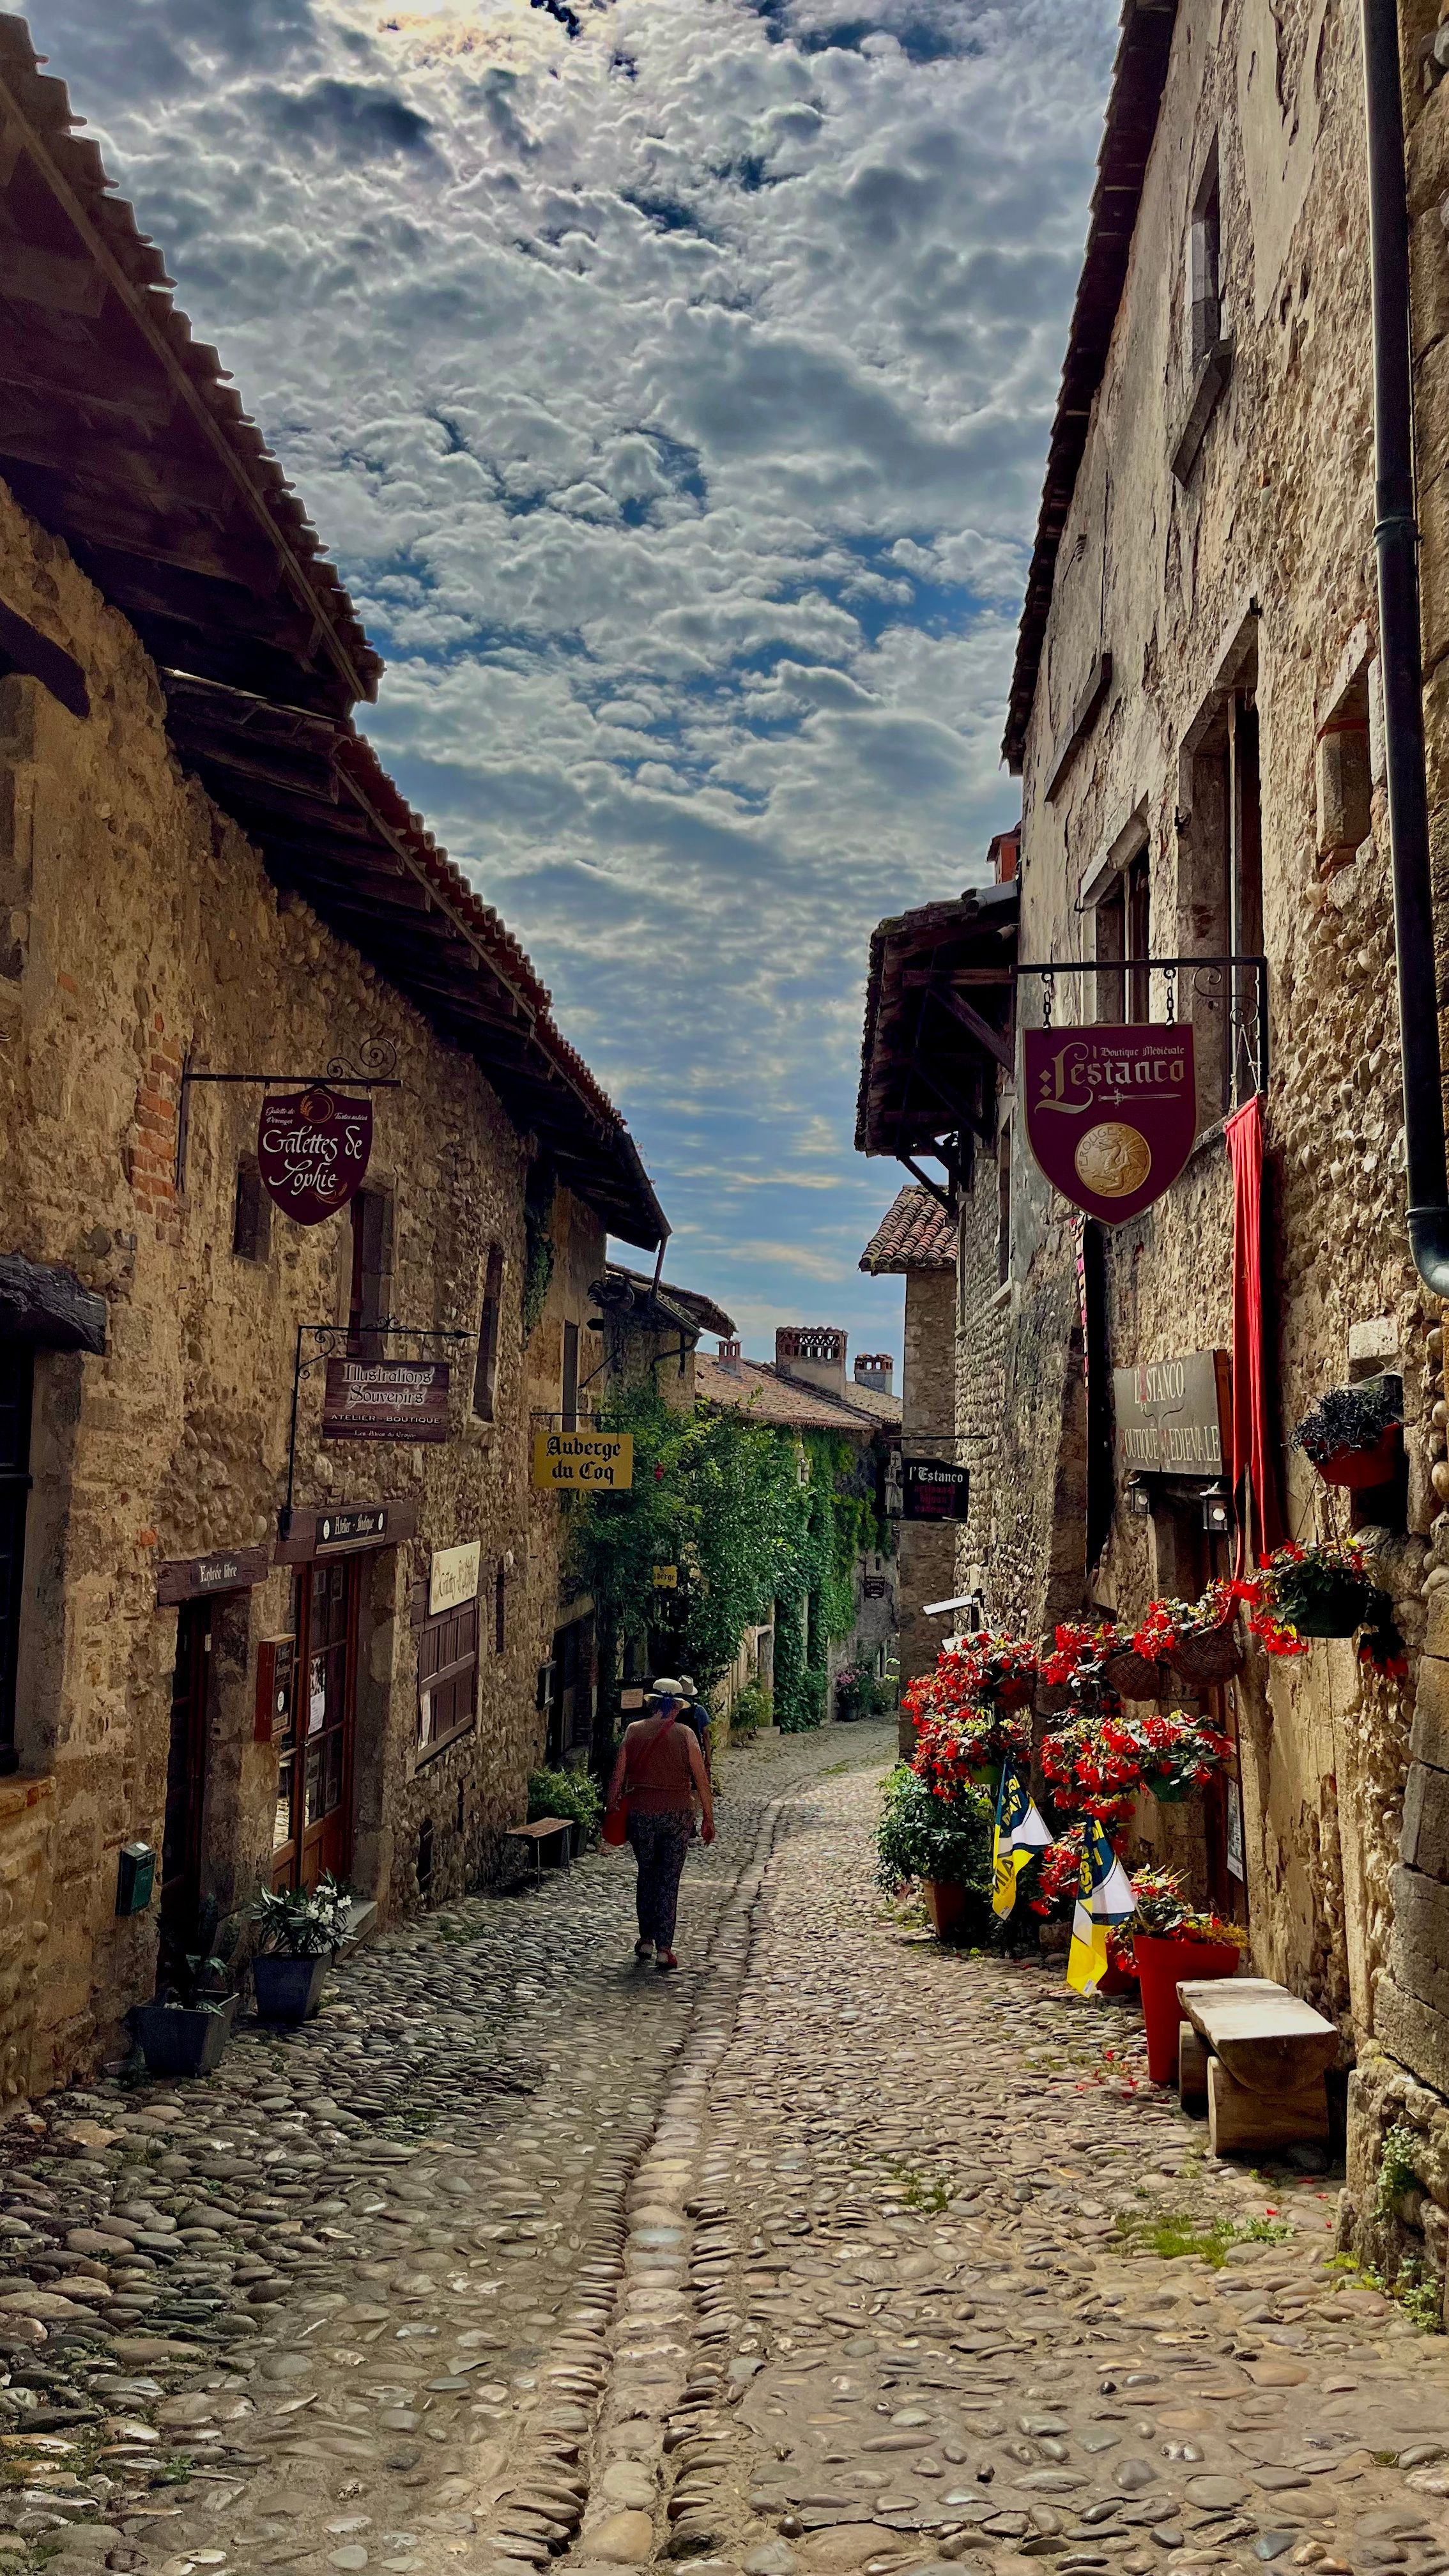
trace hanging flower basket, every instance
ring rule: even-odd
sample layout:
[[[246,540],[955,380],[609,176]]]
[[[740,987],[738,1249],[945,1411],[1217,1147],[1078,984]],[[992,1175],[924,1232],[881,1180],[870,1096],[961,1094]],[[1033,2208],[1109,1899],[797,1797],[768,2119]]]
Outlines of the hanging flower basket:
[[[1306,1653],[1309,1638],[1350,1638],[1359,1627],[1375,1620],[1386,1600],[1365,1569],[1362,1552],[1351,1543],[1334,1541],[1307,1549],[1289,1541],[1260,1566],[1254,1587],[1255,1600],[1248,1627],[1272,1655]]]
[[[1003,1679],[992,1688],[991,1695],[998,1707],[1005,1710],[1014,1710],[1026,1707],[1031,1703],[1036,1685],[1034,1674],[1018,1673]]]
[[[1101,1667],[1103,1680],[1125,1700],[1152,1701],[1165,1695],[1170,1686],[1169,1670],[1165,1662],[1147,1659],[1132,1647],[1105,1655]]]
[[[1307,1456],[1325,1482],[1342,1488],[1362,1490],[1387,1482],[1394,1475],[1399,1454],[1402,1411],[1401,1380],[1383,1375],[1328,1391],[1296,1427],[1291,1442]]]
[[[1366,1489],[1388,1482],[1394,1476],[1400,1445],[1399,1425],[1394,1424],[1386,1428],[1373,1448],[1367,1451],[1342,1449],[1315,1463],[1321,1477],[1329,1484],[1353,1490]]]
[[[1171,1649],[1170,1661],[1181,1679],[1196,1687],[1207,1687],[1229,1680],[1242,1671],[1245,1661],[1245,1651],[1235,1616],[1231,1615],[1217,1627],[1182,1635]]]
[[[1324,1587],[1313,1600],[1301,1603],[1291,1621],[1301,1635],[1317,1639],[1351,1638],[1364,1621],[1369,1607],[1363,1583],[1350,1575],[1343,1575]]]

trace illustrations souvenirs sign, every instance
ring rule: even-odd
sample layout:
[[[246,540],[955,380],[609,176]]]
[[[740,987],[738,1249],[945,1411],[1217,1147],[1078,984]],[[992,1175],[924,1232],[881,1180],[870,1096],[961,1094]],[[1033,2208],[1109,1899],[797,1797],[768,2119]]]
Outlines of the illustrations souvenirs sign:
[[[321,1433],[324,1439],[436,1443],[448,1440],[450,1369],[448,1363],[403,1359],[373,1363],[335,1357],[327,1362]]]
[[[1073,1204],[1108,1225],[1119,1225],[1141,1213],[1164,1194],[1185,1167],[1196,1139],[1196,1093],[1193,1033],[1190,1025],[1141,1024],[1028,1029],[1023,1033],[1027,1136],[1034,1159],[1052,1185]]]
[[[363,1182],[369,1161],[374,1127],[371,1098],[346,1095],[325,1085],[313,1085],[303,1091],[266,1096],[259,1115],[257,1154],[261,1178],[272,1200],[294,1221],[306,1225],[318,1223],[347,1205]]]

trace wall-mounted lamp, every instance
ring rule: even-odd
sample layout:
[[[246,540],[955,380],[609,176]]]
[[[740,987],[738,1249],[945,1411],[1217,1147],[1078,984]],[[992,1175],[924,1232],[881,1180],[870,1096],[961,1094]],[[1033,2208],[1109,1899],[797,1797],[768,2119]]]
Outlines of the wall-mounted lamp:
[[[1231,1531],[1233,1519],[1231,1500],[1221,1488],[1210,1488],[1203,1495],[1201,1505],[1202,1528],[1211,1535],[1227,1535]]]
[[[1127,1486],[1127,1500],[1129,1512],[1133,1517],[1151,1518],[1152,1502],[1150,1490],[1144,1482],[1134,1481]]]

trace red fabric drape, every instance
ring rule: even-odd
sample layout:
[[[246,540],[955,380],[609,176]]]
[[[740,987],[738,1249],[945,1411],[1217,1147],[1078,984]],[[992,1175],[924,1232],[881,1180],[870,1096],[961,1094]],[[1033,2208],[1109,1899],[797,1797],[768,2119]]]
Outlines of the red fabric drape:
[[[1232,1370],[1233,1384],[1231,1476],[1239,1510],[1238,1563],[1242,1571],[1250,1536],[1260,1560],[1284,1542],[1276,1471],[1269,1447],[1264,1339],[1262,1248],[1263,1130],[1260,1098],[1256,1096],[1226,1122],[1225,1135],[1234,1178],[1233,1272],[1234,1278]]]

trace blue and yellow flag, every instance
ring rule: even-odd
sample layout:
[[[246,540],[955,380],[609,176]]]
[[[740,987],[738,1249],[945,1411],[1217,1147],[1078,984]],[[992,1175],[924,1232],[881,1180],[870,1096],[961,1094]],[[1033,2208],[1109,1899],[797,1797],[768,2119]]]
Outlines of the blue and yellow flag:
[[[1054,1839],[1031,1798],[1019,1773],[1009,1761],[1003,1766],[997,1799],[993,1845],[993,1910],[999,1917],[1008,1917],[1015,1907],[1018,1875],[1036,1851],[1049,1847]]]
[[[1097,1818],[1088,1818],[1084,1823],[1082,1859],[1067,1967],[1067,1984],[1082,1994],[1093,1993],[1108,1965],[1108,1927],[1128,1919],[1135,1910],[1135,1896],[1130,1880],[1117,1857],[1105,1827]]]

